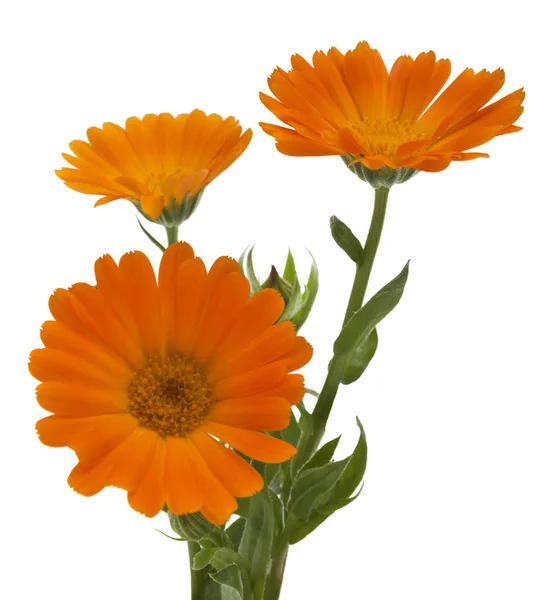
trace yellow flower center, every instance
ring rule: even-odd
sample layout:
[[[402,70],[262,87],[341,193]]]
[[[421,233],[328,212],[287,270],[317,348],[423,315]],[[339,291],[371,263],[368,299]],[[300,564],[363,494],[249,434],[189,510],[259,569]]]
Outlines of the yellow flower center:
[[[400,121],[395,117],[388,119],[372,119],[366,118],[354,126],[358,139],[370,155],[383,155],[394,159],[397,148],[402,144],[411,141],[421,140],[425,138],[425,134],[417,129],[414,124],[407,120]]]
[[[206,381],[204,370],[191,359],[175,354],[164,358],[156,356],[150,357],[146,365],[136,371],[131,380],[128,391],[128,411],[137,418],[142,426],[155,431],[163,437],[172,436],[185,436],[202,424],[210,406],[212,391]]]

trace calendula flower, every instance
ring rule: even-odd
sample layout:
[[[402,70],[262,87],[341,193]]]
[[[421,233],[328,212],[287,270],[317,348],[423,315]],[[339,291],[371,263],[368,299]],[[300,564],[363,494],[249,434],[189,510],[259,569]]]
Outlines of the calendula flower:
[[[316,51],[311,65],[298,54],[291,58],[292,69],[287,72],[277,67],[268,80],[269,88],[278,100],[262,93],[260,97],[265,106],[288,127],[282,127],[266,123],[260,124],[264,131],[276,139],[277,150],[285,154],[294,156],[341,155],[351,167],[357,165],[362,175],[361,169],[390,171],[400,169],[396,181],[404,180],[417,170],[435,172],[447,168],[451,162],[489,156],[483,152],[467,152],[499,135],[517,131],[522,128],[513,125],[523,111],[524,90],[520,89],[485,107],[504,84],[504,70],[474,72],[467,68],[437,97],[450,75],[451,67],[449,60],[437,60],[433,52],[421,53],[415,60],[408,56],[398,57],[389,73],[380,55],[365,42],[361,42],[355,49],[343,54],[333,47],[327,53]]]
[[[67,186],[79,192],[103,196],[96,202],[96,206],[120,199],[130,199],[145,216],[166,226],[176,226],[191,215],[198,203],[205,187],[236,160],[245,150],[253,136],[250,129],[242,133],[242,128],[233,117],[224,118],[215,114],[207,115],[198,109],[188,114],[181,114],[176,117],[166,113],[157,115],[149,114],[140,119],[132,117],[127,120],[124,128],[112,123],[105,123],[102,129],[94,127],[87,130],[88,142],[77,140],[69,144],[74,156],[63,154],[64,159],[74,168],[62,168],[56,172]]]
[[[295,454],[295,447],[263,432],[282,430],[288,426],[292,405],[300,401],[304,393],[303,376],[290,373],[309,362],[313,349],[288,321],[275,324],[285,305],[276,290],[264,290],[250,297],[249,281],[241,274],[237,261],[221,256],[208,271],[187,243],[174,243],[164,252],[157,281],[148,258],[140,252],[126,253],[117,264],[107,254],[95,263],[97,287],[83,283],[55,291],[49,302],[53,320],[44,323],[41,336],[45,347],[31,352],[30,373],[42,383],[36,388],[39,405],[53,413],[36,423],[40,439],[48,446],[73,448],[80,460],[67,479],[73,490],[90,497],[110,485],[127,490],[130,506],[149,517],[156,515],[166,503],[171,513],[186,514],[199,511],[213,524],[223,524],[237,507],[236,497],[248,497],[263,488],[263,477],[231,448],[262,462],[280,463]]]

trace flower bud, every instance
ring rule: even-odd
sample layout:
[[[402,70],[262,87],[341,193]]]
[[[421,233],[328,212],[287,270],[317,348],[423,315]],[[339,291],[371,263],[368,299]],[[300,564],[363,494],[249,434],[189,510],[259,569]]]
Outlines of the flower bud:
[[[265,282],[261,284],[255,274],[252,257],[253,247],[245,251],[240,258],[239,262],[243,273],[249,281],[252,295],[262,289],[274,289],[280,293],[285,303],[285,308],[279,321],[290,321],[295,325],[297,330],[304,324],[312,308],[318,289],[318,269],[311,254],[312,264],[309,277],[306,285],[302,287],[298,279],[293,254],[289,251],[282,277],[273,265]]]

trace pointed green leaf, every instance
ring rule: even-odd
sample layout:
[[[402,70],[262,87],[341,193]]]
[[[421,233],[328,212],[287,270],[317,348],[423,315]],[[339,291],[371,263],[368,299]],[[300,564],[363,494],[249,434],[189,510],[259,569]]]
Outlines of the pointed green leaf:
[[[145,229],[140,221],[137,216],[137,221],[140,227],[145,234],[151,242],[155,245],[163,252],[165,251],[165,247],[155,238]]]
[[[249,559],[229,548],[224,548],[223,547],[215,549],[212,554],[209,561],[212,566],[217,570],[221,570],[231,565],[236,565],[242,570],[249,572],[251,565]]]
[[[216,573],[210,573],[210,577],[217,583],[223,587],[223,598],[227,597],[227,600],[243,600],[243,593],[244,589],[239,568],[233,564]]]
[[[329,463],[333,456],[341,437],[340,435],[324,444],[305,465],[304,470],[310,469],[323,466]]]
[[[335,216],[330,217],[330,227],[333,238],[340,248],[348,255],[350,259],[356,263],[359,263],[363,250],[362,245],[347,225]]]
[[[366,470],[368,451],[366,437],[362,424],[356,416],[357,424],[360,430],[360,437],[354,450],[348,459],[346,467],[343,472],[342,476],[335,489],[335,499],[347,498],[353,494],[361,482]]]
[[[191,568],[196,571],[201,570],[207,567],[210,563],[212,557],[217,550],[217,548],[213,548],[211,549],[202,549],[194,556]]]
[[[347,385],[358,380],[366,369],[376,351],[378,343],[378,336],[375,328],[373,329],[364,343],[354,349],[346,354],[346,364],[341,379],[342,384]]]
[[[348,352],[352,352],[363,344],[379,322],[393,310],[398,303],[402,296],[408,275],[408,262],[399,275],[386,285],[376,294],[359,310],[355,313],[346,324],[334,344],[334,352],[336,356]]]
[[[290,509],[298,519],[307,520],[314,509],[328,500],[346,465],[347,461],[343,460],[344,461],[332,462],[324,466],[302,471],[292,487],[291,494]]]
[[[240,543],[238,551],[242,555],[250,558],[251,562],[251,577],[252,581],[265,580],[270,563],[275,527],[275,513],[269,493],[273,493],[267,488],[264,489],[251,498],[249,515],[246,524]]]
[[[353,497],[331,502],[315,510],[307,521],[297,521],[294,525],[289,539],[291,544],[295,544],[303,539],[323,523],[333,513],[352,502],[357,496]]]
[[[283,278],[293,287],[298,280],[297,273],[293,256],[289,249],[285,266],[283,274]]]

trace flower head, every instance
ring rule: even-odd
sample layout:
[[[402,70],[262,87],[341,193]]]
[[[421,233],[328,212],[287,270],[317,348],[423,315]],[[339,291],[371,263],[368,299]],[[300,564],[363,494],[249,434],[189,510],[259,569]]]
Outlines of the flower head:
[[[131,507],[148,516],[155,516],[166,503],[172,514],[200,512],[212,523],[223,524],[237,507],[236,497],[248,497],[263,488],[263,478],[230,447],[256,460],[273,463],[285,461],[295,453],[294,446],[264,433],[287,428],[292,407],[304,394],[303,376],[291,373],[311,360],[312,348],[288,321],[275,324],[285,305],[276,290],[264,290],[250,297],[249,284],[234,260],[221,256],[208,271],[189,245],[176,242],[164,252],[157,282],[148,258],[140,252],[124,254],[118,265],[107,254],[95,263],[97,287],[82,283],[55,292],[49,301],[53,320],[44,323],[41,334],[45,348],[32,351],[29,368],[33,376],[42,382],[37,388],[38,403],[53,414],[36,423],[40,439],[45,445],[72,448],[80,459],[67,480],[78,493],[91,497],[108,485],[126,489]]]
[[[251,140],[252,130],[242,132],[242,128],[232,116],[225,119],[215,114],[207,115],[198,109],[188,114],[181,114],[176,117],[166,113],[157,115],[149,114],[140,119],[133,117],[127,119],[125,129],[112,123],[105,123],[102,129],[94,127],[87,130],[88,142],[77,140],[69,144],[74,156],[62,154],[72,168],[62,168],[56,172],[68,187],[83,193],[101,195],[95,206],[123,198],[131,200],[144,215],[167,226],[177,225],[190,216],[196,207],[204,188],[241,155]]]
[[[520,130],[514,123],[522,113],[523,90],[518,90],[485,107],[504,84],[504,72],[500,69],[493,72],[465,70],[437,97],[449,77],[451,68],[449,60],[437,60],[433,52],[421,53],[415,60],[408,56],[399,56],[389,73],[380,55],[365,42],[361,42],[355,49],[343,54],[335,48],[314,54],[312,65],[297,54],[291,58],[292,69],[287,72],[277,67],[268,80],[270,89],[277,99],[262,93],[261,99],[265,106],[288,127],[260,123],[263,130],[275,138],[278,150],[291,156],[341,155],[351,167],[358,164],[360,177],[362,167],[372,171],[384,170],[386,174],[393,170],[402,170],[392,183],[406,180],[415,170],[440,171],[448,167],[451,162],[489,156],[483,153],[468,151],[499,135]]]

